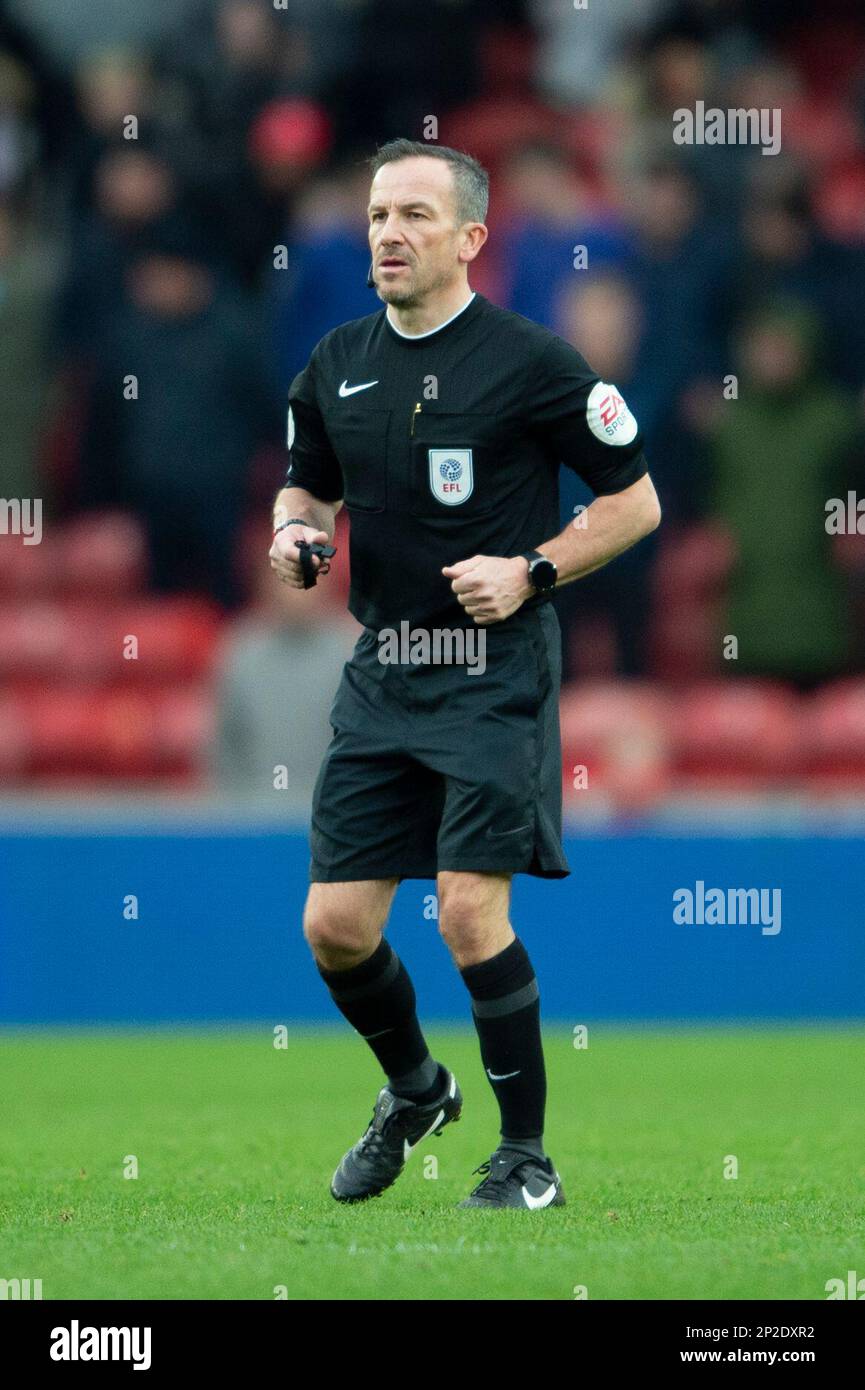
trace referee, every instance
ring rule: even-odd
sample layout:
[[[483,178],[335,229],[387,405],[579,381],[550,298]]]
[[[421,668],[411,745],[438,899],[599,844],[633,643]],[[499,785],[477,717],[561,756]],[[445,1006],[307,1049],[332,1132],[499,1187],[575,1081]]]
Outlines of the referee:
[[[535,1209],[564,1203],[561,1180],[543,1145],[546,1088],[537,981],[527,951],[508,919],[513,873],[560,879],[570,873],[561,842],[560,629],[549,598],[554,589],[602,566],[657,527],[661,516],[636,421],[614,385],[601,382],[576,350],[551,332],[472,293],[466,273],[487,239],[488,176],[479,163],[462,152],[398,138],[374,156],[369,210],[370,281],[386,308],[331,330],[289,388],[287,479],[275,502],[271,566],[285,583],[304,588],[304,569],[327,573],[327,561],[297,544],[328,545],[342,504],[350,513],[350,610],[364,627],[329,714],[334,733],[312,797],[310,880],[303,931],[336,1007],[370,1046],[386,1077],[366,1132],[341,1160],[330,1185],[335,1199],[350,1203],[377,1195],[396,1181],[413,1147],[460,1116],[463,1098],[452,1071],[430,1055],[417,1018],[411,977],[382,934],[400,880],[436,877],[439,928],[470,995],[482,1061],[501,1111],[501,1139],[462,1206]],[[585,514],[559,534],[559,465],[574,469],[595,494]]]

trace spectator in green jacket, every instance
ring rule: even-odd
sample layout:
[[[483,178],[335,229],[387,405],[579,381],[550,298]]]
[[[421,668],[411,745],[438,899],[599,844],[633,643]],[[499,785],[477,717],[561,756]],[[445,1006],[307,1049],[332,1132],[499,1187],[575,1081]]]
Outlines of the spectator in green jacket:
[[[803,688],[845,672],[852,658],[853,632],[843,577],[833,561],[826,503],[862,482],[861,462],[855,463],[860,434],[857,401],[823,375],[819,365],[818,326],[810,311],[797,304],[776,301],[750,315],[739,338],[738,398],[727,400],[717,414],[714,436],[714,511],[732,535],[737,550],[724,619],[724,634],[738,638],[738,657],[727,667],[738,672],[790,680]]]
[[[45,483],[40,470],[40,452],[49,402],[48,376],[45,358],[45,341],[53,277],[51,246],[42,243],[10,205],[0,204],[0,395],[0,496],[8,498],[45,498]]]

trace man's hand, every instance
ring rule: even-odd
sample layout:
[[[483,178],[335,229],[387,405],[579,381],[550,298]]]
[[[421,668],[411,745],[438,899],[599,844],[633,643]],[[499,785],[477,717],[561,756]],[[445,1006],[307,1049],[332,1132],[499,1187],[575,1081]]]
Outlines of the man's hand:
[[[302,570],[296,542],[302,540],[310,544],[317,543],[326,545],[330,543],[327,533],[299,523],[294,523],[275,533],[269,555],[271,567],[283,582],[287,583],[293,588],[304,589]],[[317,572],[322,569],[322,561],[313,555],[312,563]],[[326,574],[329,568],[326,561],[322,572]]]
[[[452,580],[451,587],[459,602],[478,625],[485,626],[505,619],[517,610],[534,592],[528,581],[528,561],[523,557],[502,558],[479,555],[442,568],[443,575]]]

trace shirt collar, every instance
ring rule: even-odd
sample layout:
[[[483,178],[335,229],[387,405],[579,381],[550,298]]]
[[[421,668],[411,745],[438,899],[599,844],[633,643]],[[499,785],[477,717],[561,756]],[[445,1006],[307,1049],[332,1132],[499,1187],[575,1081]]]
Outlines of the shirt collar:
[[[437,333],[450,324],[464,312],[474,300],[477,293],[473,291],[464,304],[452,315],[442,323],[431,329],[419,334],[408,334],[397,328],[391,320],[387,308],[384,313],[388,324],[392,331],[400,337],[409,341],[418,341]]]

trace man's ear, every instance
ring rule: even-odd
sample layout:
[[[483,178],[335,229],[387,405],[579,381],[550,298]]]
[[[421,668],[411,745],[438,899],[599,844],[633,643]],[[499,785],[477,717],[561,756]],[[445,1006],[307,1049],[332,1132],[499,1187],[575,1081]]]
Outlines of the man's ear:
[[[459,253],[459,260],[464,263],[469,263],[476,258],[486,241],[489,235],[487,227],[481,223],[470,223],[463,230],[463,244]]]

